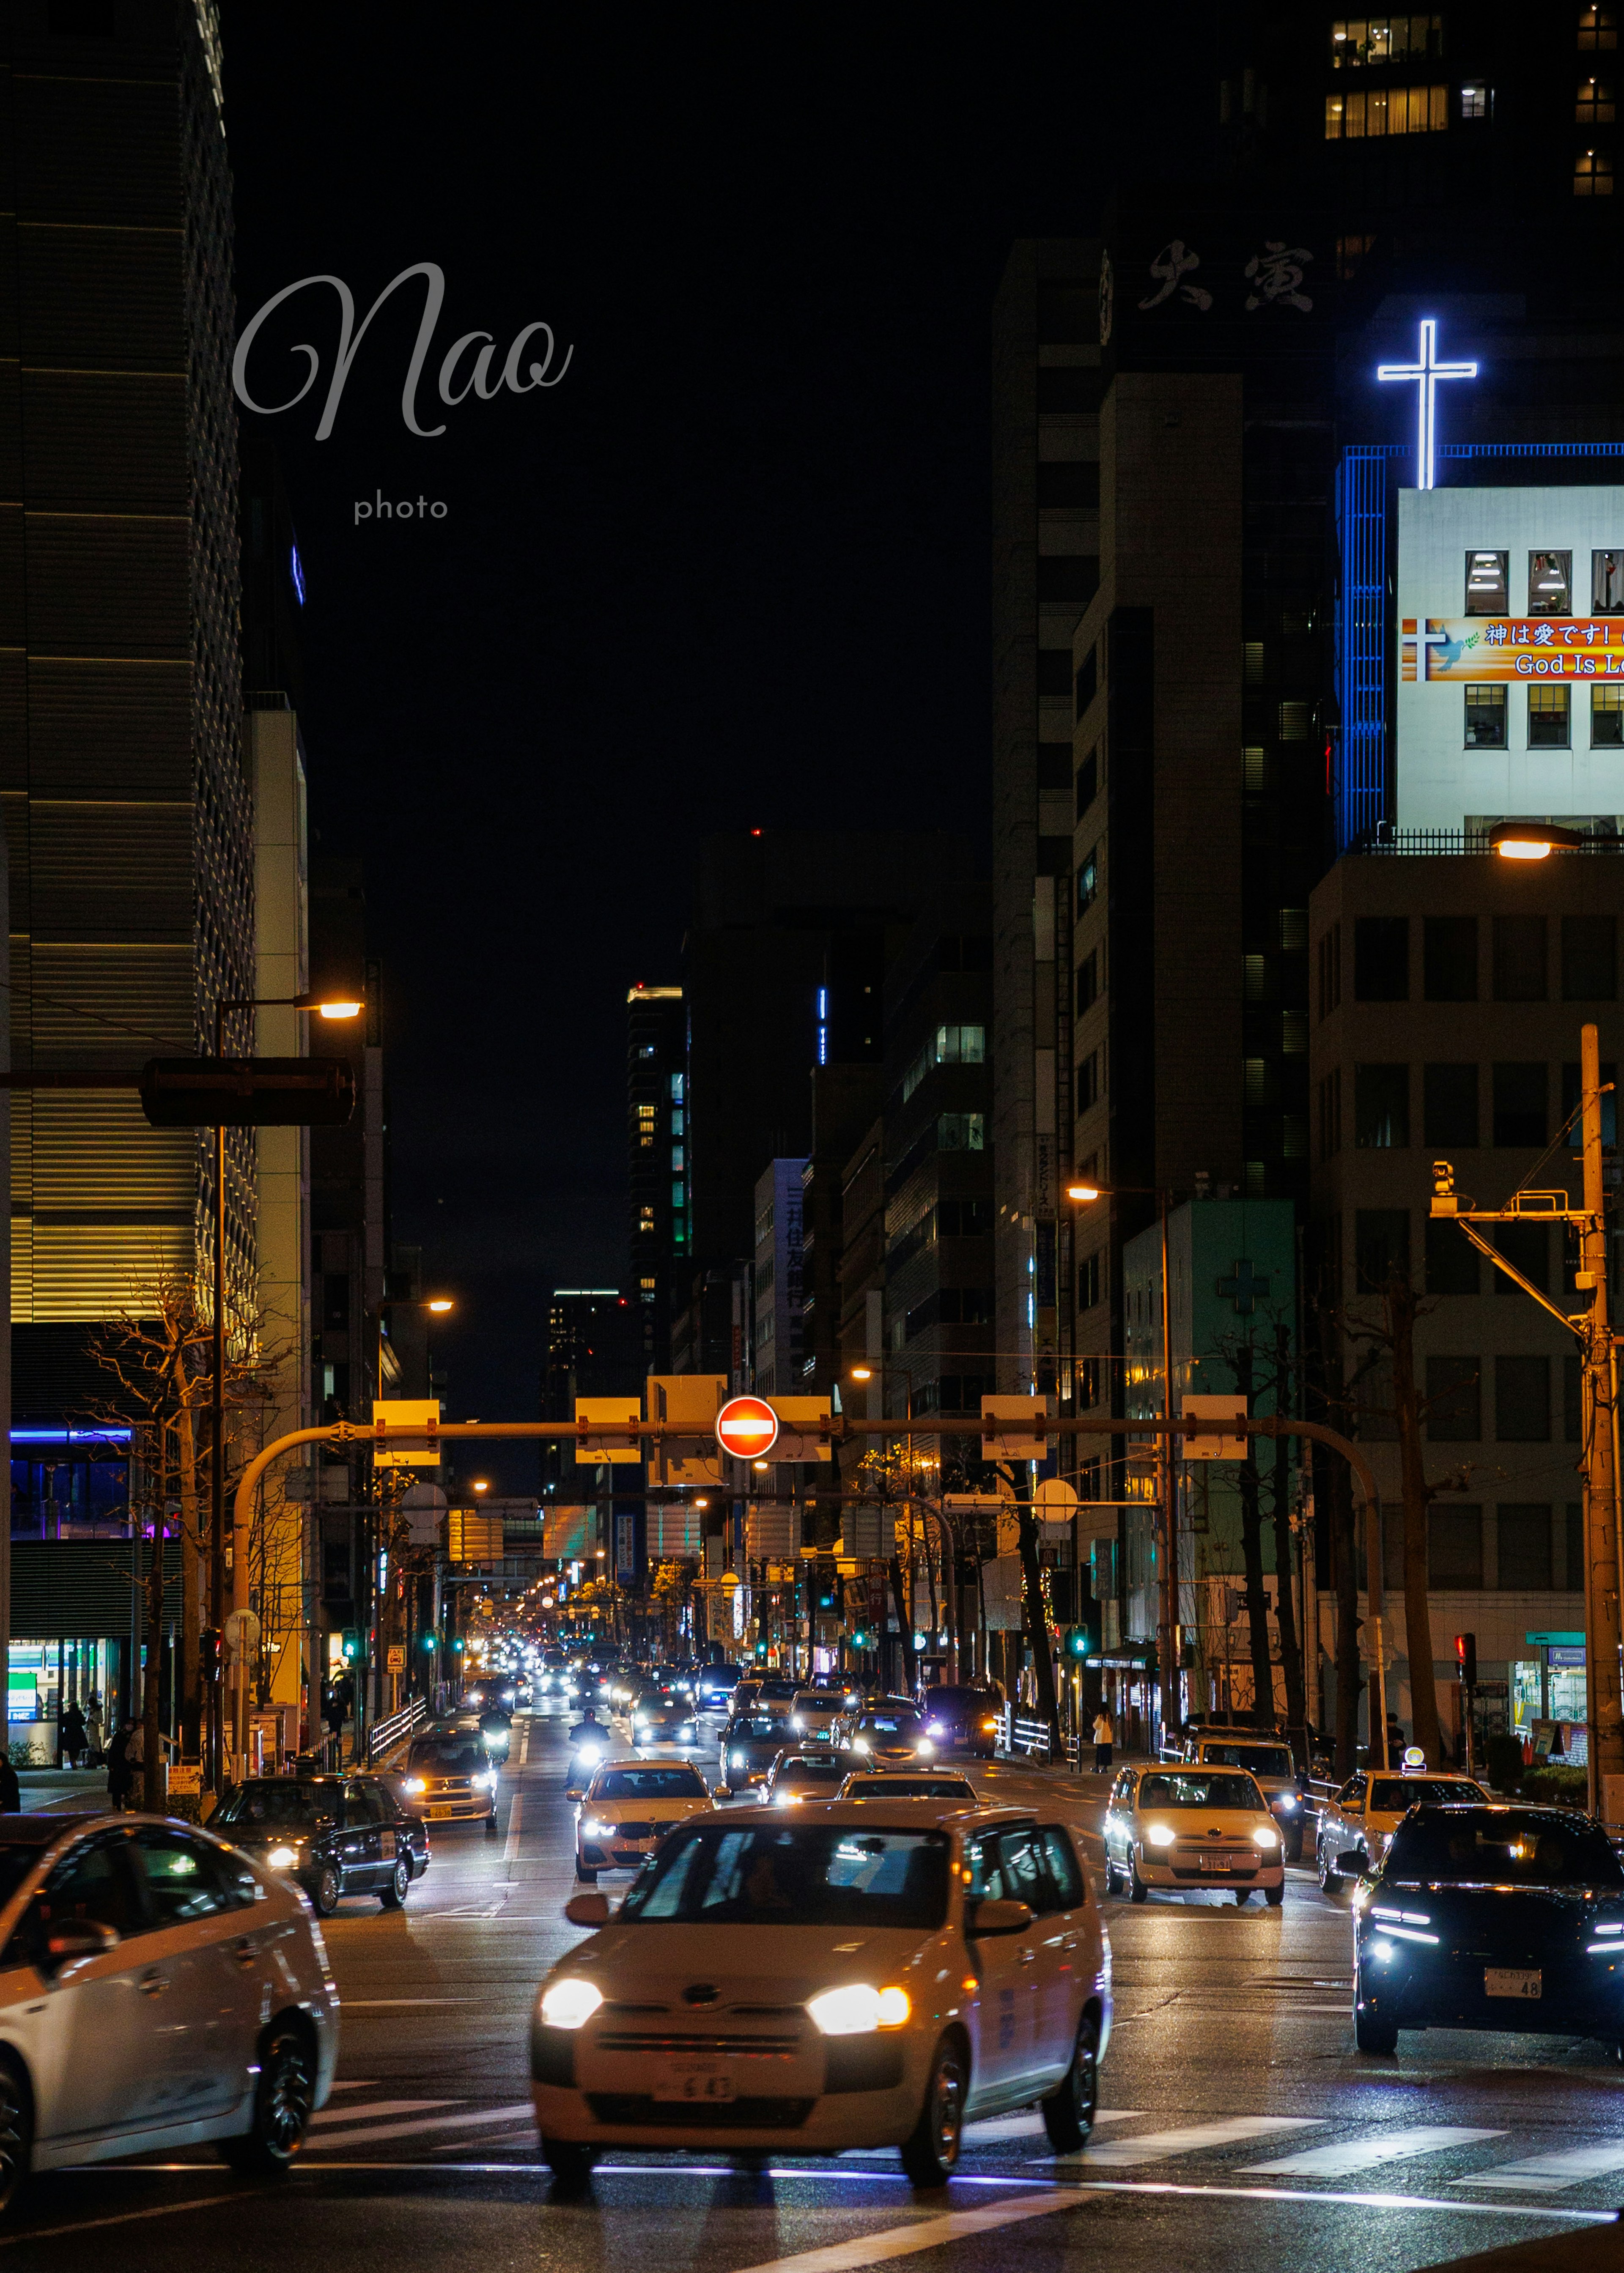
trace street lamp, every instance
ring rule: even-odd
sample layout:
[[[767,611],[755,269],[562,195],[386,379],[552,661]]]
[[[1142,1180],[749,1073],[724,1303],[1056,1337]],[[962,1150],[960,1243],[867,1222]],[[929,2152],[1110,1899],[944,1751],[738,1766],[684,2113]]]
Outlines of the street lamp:
[[[225,1246],[225,1124],[215,1123],[214,1136],[213,1376],[211,1402],[211,1490],[210,1601],[216,1631],[222,1627],[225,1598],[224,1489]],[[225,1024],[229,1013],[273,1007],[313,1011],[327,1020],[343,1021],[359,1016],[364,1006],[359,999],[306,992],[289,998],[217,998],[214,1016],[214,1057],[223,1060]],[[211,1786],[219,1789],[222,1730],[211,1731]],[[248,1571],[233,1572],[233,1608],[247,1609]],[[238,1723],[245,1694],[243,1654],[238,1648]]]
[[[438,1315],[450,1312],[455,1307],[454,1300],[447,1297],[430,1298],[426,1302],[425,1307],[431,1312]]]
[[[1541,821],[1500,822],[1488,833],[1490,848],[1501,858],[1528,861],[1544,860],[1555,850],[1570,851],[1579,849],[1584,841],[1581,832]]]

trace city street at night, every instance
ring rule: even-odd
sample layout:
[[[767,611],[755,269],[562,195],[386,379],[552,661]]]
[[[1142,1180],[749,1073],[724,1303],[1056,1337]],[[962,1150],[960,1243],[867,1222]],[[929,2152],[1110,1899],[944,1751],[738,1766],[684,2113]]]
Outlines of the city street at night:
[[[1022,2263],[1150,2269],[1252,2263],[1410,2268],[1575,2227],[1614,2207],[1624,2187],[1620,2072],[1595,2044],[1437,2036],[1408,2038],[1397,2061],[1359,2057],[1352,2045],[1349,1917],[1297,1868],[1279,1913],[1214,1895],[1107,1903],[1117,2005],[1094,2138],[1080,2157],[1055,2161],[1035,2111],[969,2127],[961,2172],[941,2198],[914,2199],[893,2155],[855,2151],[827,2163],[774,2157],[758,2169],[703,2157],[608,2154],[583,2201],[557,2200],[538,2152],[527,2087],[526,2031],[536,1979],[577,1938],[560,1916],[574,1884],[561,1722],[543,1709],[517,1720],[498,1842],[472,1831],[435,1832],[432,1865],[399,1916],[357,1897],[325,1929],[343,2003],[340,2082],[285,2184],[244,2187],[207,2153],[41,2178],[5,2246],[71,2273],[132,2251],[153,2268],[185,2267],[229,2229],[236,2263],[254,2271],[311,2258],[423,2259],[453,2268],[544,2261],[567,2269],[753,2269],[851,2244],[850,2266],[924,2250],[957,2273]],[[1060,1804],[1098,1854],[1099,1785],[999,1761],[973,1770],[988,1799]]]

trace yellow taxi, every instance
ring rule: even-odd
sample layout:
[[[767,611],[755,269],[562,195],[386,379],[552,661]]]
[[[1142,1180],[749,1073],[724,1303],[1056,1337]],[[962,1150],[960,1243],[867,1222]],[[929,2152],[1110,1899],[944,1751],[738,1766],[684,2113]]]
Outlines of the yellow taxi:
[[[1284,1896],[1284,1867],[1282,1837],[1263,1793],[1252,1774],[1238,1769],[1171,1765],[1164,1768],[1124,1768],[1113,1784],[1104,1829],[1106,1891],[1125,1893],[1134,1902],[1144,1902],[1152,1888],[1181,1894],[1220,1888],[1231,1890],[1237,1906],[1260,1887],[1269,1907],[1280,1907]]]
[[[1319,1883],[1327,1894],[1336,1894],[1348,1877],[1364,1876],[1380,1866],[1396,1828],[1412,1805],[1488,1802],[1489,1796],[1473,1778],[1454,1772],[1428,1770],[1420,1750],[1411,1747],[1398,1771],[1362,1771],[1352,1777],[1321,1811],[1316,1842]]]

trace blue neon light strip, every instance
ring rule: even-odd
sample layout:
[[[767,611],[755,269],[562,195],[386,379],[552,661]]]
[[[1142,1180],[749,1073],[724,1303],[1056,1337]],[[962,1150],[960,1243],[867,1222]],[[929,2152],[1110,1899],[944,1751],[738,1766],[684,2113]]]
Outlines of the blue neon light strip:
[[[1414,459],[1409,445],[1356,445],[1345,448],[1336,470],[1335,507],[1342,582],[1335,614],[1335,685],[1342,724],[1334,751],[1330,784],[1337,855],[1374,835],[1391,807],[1388,717],[1387,493],[1391,464]],[[1533,458],[1586,459],[1624,456],[1624,442],[1513,444],[1476,443],[1438,445],[1435,454],[1439,460]]]
[[[14,1428],[10,1431],[11,1442],[64,1445],[114,1442],[126,1444],[133,1433],[129,1427],[109,1426],[105,1428],[69,1429],[65,1429]]]

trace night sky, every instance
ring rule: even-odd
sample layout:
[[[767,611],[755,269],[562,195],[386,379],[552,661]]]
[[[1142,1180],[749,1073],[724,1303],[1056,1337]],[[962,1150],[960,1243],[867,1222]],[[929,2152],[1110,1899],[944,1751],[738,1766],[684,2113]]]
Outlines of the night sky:
[[[906,14],[879,27],[859,13],[625,11],[583,25],[515,9],[226,5],[226,114],[235,184],[239,326],[285,284],[327,272],[349,283],[359,319],[409,264],[438,262],[447,294],[417,399],[428,440],[405,431],[400,395],[423,307],[423,284],[404,284],[376,318],[357,355],[329,440],[312,439],[335,362],[337,295],[313,286],[265,325],[249,370],[258,401],[282,401],[305,373],[293,342],[320,347],[321,375],[304,403],[263,423],[280,451],[305,569],[304,718],[317,851],[365,859],[373,948],[384,957],[395,1236],[424,1245],[427,1279],[461,1305],[446,1342],[453,1417],[533,1417],[547,1288],[620,1283],[626,1266],[624,993],[678,976],[693,853],[703,833],[737,828],[947,825],[986,836],[989,796],[988,325],[994,287],[1012,236],[1090,230],[1109,165],[1099,121],[1116,116],[1101,11]],[[445,408],[435,391],[440,357],[463,332],[492,334],[498,371],[518,329],[540,319],[574,357],[557,388]],[[354,505],[378,496],[444,502],[443,519],[356,521]],[[519,1448],[489,1471],[513,1490],[530,1486],[535,1456]]]

